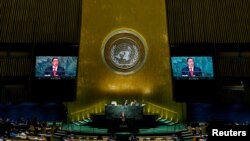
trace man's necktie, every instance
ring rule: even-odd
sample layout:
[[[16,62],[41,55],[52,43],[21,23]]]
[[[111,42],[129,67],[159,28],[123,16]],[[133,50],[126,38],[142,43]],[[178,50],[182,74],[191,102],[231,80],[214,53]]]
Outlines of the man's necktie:
[[[53,69],[53,76],[56,76],[56,69]]]
[[[191,77],[194,77],[193,71],[191,67],[189,70],[189,72]]]

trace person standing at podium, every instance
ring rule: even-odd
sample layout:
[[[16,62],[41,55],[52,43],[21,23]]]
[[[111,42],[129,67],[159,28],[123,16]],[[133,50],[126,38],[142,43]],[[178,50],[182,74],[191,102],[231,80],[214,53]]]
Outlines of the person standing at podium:
[[[120,118],[122,122],[125,122],[126,121],[125,112],[124,111],[120,114]]]

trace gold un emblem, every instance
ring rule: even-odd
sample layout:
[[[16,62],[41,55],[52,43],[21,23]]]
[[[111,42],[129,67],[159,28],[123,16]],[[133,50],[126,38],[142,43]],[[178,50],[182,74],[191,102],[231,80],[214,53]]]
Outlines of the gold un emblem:
[[[137,71],[141,68],[145,61],[146,55],[146,43],[143,37],[138,33],[132,30],[124,29],[120,29],[122,30],[117,30],[110,33],[105,39],[102,46],[102,54],[105,64],[115,72],[119,74],[129,74],[133,73]]]

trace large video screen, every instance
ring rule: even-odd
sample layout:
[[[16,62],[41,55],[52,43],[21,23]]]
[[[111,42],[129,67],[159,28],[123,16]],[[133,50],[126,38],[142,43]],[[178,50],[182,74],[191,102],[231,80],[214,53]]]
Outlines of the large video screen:
[[[212,80],[214,79],[214,75],[213,60],[212,56],[172,56],[171,59],[172,75],[174,80]]]
[[[78,57],[76,56],[36,56],[35,69],[35,78],[38,79],[51,79],[55,80],[62,79],[76,79],[77,73],[77,63]]]

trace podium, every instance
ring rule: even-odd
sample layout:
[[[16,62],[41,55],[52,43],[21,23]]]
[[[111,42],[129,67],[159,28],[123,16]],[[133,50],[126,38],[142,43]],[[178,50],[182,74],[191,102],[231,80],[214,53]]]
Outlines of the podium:
[[[134,106],[126,105],[128,106],[120,105],[115,105],[117,106],[111,105],[106,105],[105,108],[105,116],[106,120],[110,121],[110,123],[112,123],[109,128],[108,131],[113,133],[116,132],[131,132],[135,133],[138,132],[138,129],[136,125],[136,121],[143,120],[143,106],[139,105],[132,105]],[[120,120],[120,116],[123,111],[125,114],[125,121]]]
[[[126,119],[130,119],[141,120],[143,119],[143,106],[139,105],[132,105],[134,106],[126,105],[128,106],[119,105],[113,106],[115,105],[106,105],[105,108],[105,116],[107,120],[110,120],[120,118],[121,113],[124,112],[125,114]]]

